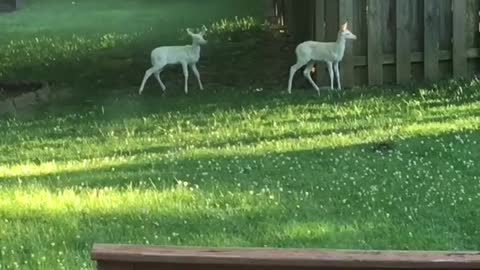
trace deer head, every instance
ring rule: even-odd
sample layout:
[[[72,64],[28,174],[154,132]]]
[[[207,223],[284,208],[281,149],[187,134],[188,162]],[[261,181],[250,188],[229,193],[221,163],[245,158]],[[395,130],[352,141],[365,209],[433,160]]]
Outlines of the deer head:
[[[193,44],[200,45],[204,45],[208,43],[204,38],[205,33],[206,35],[207,29],[205,26],[202,26],[202,30],[198,33],[193,33],[191,30],[187,28],[186,30],[188,34],[192,37],[193,43]]]
[[[348,22],[346,22],[346,23],[342,25],[340,30],[340,34],[343,38],[348,39],[356,40],[357,39],[356,35],[353,34],[348,28]]]

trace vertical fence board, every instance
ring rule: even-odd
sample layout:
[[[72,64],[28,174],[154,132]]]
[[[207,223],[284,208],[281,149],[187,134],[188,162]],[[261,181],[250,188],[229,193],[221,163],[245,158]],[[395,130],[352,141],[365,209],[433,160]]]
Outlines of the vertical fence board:
[[[326,39],[329,41],[336,41],[339,29],[338,19],[339,13],[339,9],[338,0],[325,0],[325,11],[326,33]],[[296,0],[299,1],[301,0]]]
[[[412,52],[423,52],[424,46],[423,34],[424,32],[424,19],[423,21],[424,15],[424,0],[411,0],[410,6],[412,15],[411,22],[411,48]],[[423,75],[423,70],[422,73]]]
[[[274,16],[275,16],[275,11],[276,1],[274,0],[263,0],[263,2],[264,8],[263,6],[264,11],[264,15],[266,18],[270,18]]]
[[[315,40],[320,41],[325,41],[326,32],[325,23],[325,0],[315,0]]]
[[[467,0],[467,11],[466,15],[467,31],[466,33],[467,37],[467,46],[468,48],[479,47],[480,41],[479,31],[478,27],[479,17],[478,12],[480,8],[480,1],[478,0]]]
[[[307,3],[307,7],[306,14],[308,17],[307,22],[308,20],[308,26],[307,24],[308,32],[307,40],[314,40],[316,32],[315,25],[316,27],[316,0],[308,0]]]
[[[315,21],[315,41],[325,41],[326,36],[325,13],[325,0],[315,0],[315,14],[316,12]],[[315,70],[316,70],[315,75],[316,80],[317,84],[321,85],[326,84],[329,79],[322,64],[317,64]]]
[[[382,38],[383,42],[383,46],[382,50],[384,55],[395,55],[396,34],[395,33],[396,31],[395,0],[382,0],[381,24]],[[383,65],[383,78],[382,83],[390,83],[395,82],[396,73],[394,66],[390,65]]]
[[[466,16],[467,20],[467,33],[466,31],[467,39],[467,48],[480,48],[480,41],[479,24],[480,18],[478,14],[480,7],[480,0],[467,0],[467,12]],[[480,68],[480,62],[478,58],[476,59],[468,59],[468,65],[467,76],[470,76],[473,72],[480,76],[479,72]]]
[[[396,19],[395,12],[395,0],[384,0],[380,2],[382,2],[381,23],[382,30],[383,52],[385,54],[393,54],[395,50],[395,39],[396,41],[395,28]]]
[[[437,0],[439,7],[439,21],[440,21],[439,25],[440,29],[439,34],[439,50],[447,50],[451,51],[452,49],[453,24],[452,7],[452,0],[444,0]],[[454,2],[459,0],[453,0]]]
[[[352,87],[354,84],[354,67],[353,50],[353,46],[352,41],[347,41],[344,58],[341,64],[341,71],[340,69],[341,74],[342,84],[347,87]],[[354,21],[354,10],[353,12],[354,4],[353,0],[339,0],[339,25],[349,21],[349,27],[351,31],[355,32],[355,27],[352,22]]]
[[[367,55],[367,37],[368,33],[367,30],[366,7],[367,5],[366,0],[354,0],[354,11],[353,20],[354,34],[356,34],[357,38],[354,42],[354,55],[359,56],[363,56]]]
[[[293,5],[293,0],[286,0],[285,7],[285,23],[287,27],[289,34],[293,37],[294,35],[295,27],[294,20]]]
[[[368,38],[366,12],[367,0],[354,0],[354,21],[353,25],[354,29],[354,33],[357,37],[356,41],[352,42],[353,46],[353,53],[355,59],[358,55],[362,57],[367,55],[367,50],[368,46],[367,42]],[[354,71],[354,85],[364,85],[368,84],[368,75],[366,66],[355,66]]]
[[[411,24],[411,50],[412,54],[417,53],[423,53],[424,49],[424,41],[423,37],[424,29],[424,0],[411,0],[411,11],[412,17]],[[411,63],[412,75],[412,79],[416,81],[422,81],[424,78],[424,66],[423,60],[419,63]]]
[[[453,51],[452,55],[453,59],[453,72],[454,76],[459,77],[464,76],[467,72],[467,61],[466,52],[467,48],[466,43],[467,39],[466,26],[466,18],[465,16],[467,12],[467,0],[454,0],[453,5]]]
[[[383,45],[381,23],[382,0],[367,0],[368,9],[367,13],[368,41],[368,76],[370,85],[383,85]]]
[[[411,0],[396,0],[396,68],[396,83],[404,83],[409,81],[411,77],[411,20]]]
[[[424,30],[424,73],[426,81],[433,81],[439,79],[439,12],[440,8],[438,4],[438,0],[424,0],[425,5],[424,10],[424,23],[425,21]]]
[[[294,40],[297,42],[302,42],[307,40],[311,38],[313,31],[312,32],[313,26],[313,13],[310,5],[313,0],[305,0],[301,1],[293,1],[294,15]]]
[[[280,12],[279,12],[281,20],[281,25],[284,26],[286,25],[286,10],[287,0],[281,0],[279,3],[278,8],[282,11]]]

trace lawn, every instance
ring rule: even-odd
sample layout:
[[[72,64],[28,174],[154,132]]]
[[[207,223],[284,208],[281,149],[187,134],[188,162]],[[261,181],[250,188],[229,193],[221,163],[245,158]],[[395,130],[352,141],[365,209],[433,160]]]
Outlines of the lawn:
[[[0,28],[2,32],[0,39],[0,80],[45,80],[77,86],[93,87],[95,91],[117,87],[137,86],[143,77],[144,72],[150,65],[150,53],[153,48],[163,45],[176,45],[190,43],[184,30],[188,27],[195,29],[205,25],[211,30],[206,39],[215,38],[215,33],[227,31],[219,26],[212,28],[212,24],[226,18],[232,21],[235,16],[242,18],[249,16],[256,18],[263,14],[261,6],[256,0],[237,1],[233,0],[163,0],[159,1],[139,0],[126,0],[122,1],[108,0],[82,0],[78,1],[56,0],[31,0],[26,8],[15,13],[0,13]],[[225,48],[230,45],[223,40],[213,41],[204,49],[202,65],[208,65],[213,71],[230,68],[236,59],[232,57],[237,48]],[[226,63],[211,64],[209,59],[223,57],[225,53],[229,56]],[[242,44],[241,49],[252,45]]]
[[[94,1],[62,2],[58,0],[77,22],[54,24],[39,14],[48,10],[37,2],[17,15],[0,15],[0,25],[10,23],[17,26],[9,34],[17,47],[22,39],[32,41],[37,32],[21,20],[39,16],[38,28],[55,25],[41,35],[45,40],[58,38],[60,44],[78,44],[74,50],[46,49],[47,41],[37,48],[43,57],[62,54],[65,61],[77,50],[103,57],[127,54],[134,64],[111,70],[101,62],[85,73],[88,61],[83,56],[72,68],[80,72],[69,77],[63,65],[52,62],[47,70],[29,65],[18,67],[11,61],[4,62],[2,79],[49,77],[55,88],[68,87],[76,91],[75,99],[61,104],[50,104],[38,109],[32,117],[0,118],[0,269],[95,269],[89,255],[93,242],[170,245],[367,249],[480,250],[480,91],[480,81],[451,81],[432,86],[389,87],[382,89],[357,89],[338,92],[325,91],[320,98],[311,90],[296,89],[291,97],[285,94],[286,72],[268,75],[288,66],[265,57],[273,50],[255,49],[250,40],[222,44],[219,40],[206,49],[204,65],[206,91],[201,92],[194,88],[189,96],[181,94],[181,75],[175,68],[165,76],[169,92],[165,98],[152,80],[143,97],[135,94],[149,55],[141,49],[153,45],[152,32],[142,33],[141,26],[157,20],[148,1],[131,1],[115,6],[143,7],[141,24],[118,25],[114,21],[129,22],[130,13],[99,5],[88,21],[75,14],[74,6],[91,6]],[[171,37],[186,25],[208,24],[238,13],[255,16],[254,12],[222,1],[204,0],[218,5],[191,20],[173,17]],[[97,47],[97,37],[112,32],[128,41]],[[186,8],[177,1],[164,1],[165,17]],[[93,34],[86,30],[97,28],[92,19],[103,20],[102,13],[112,17]],[[259,70],[247,69],[255,60]],[[69,39],[74,31],[80,39]],[[19,75],[17,70],[31,70]],[[106,79],[98,81],[107,72]]]
[[[0,213],[1,262],[4,269],[93,269],[88,256],[93,242],[175,245],[388,249],[479,250],[480,165],[480,94],[478,82],[461,86],[453,83],[442,88],[419,91],[381,90],[326,94],[320,98],[303,94],[290,97],[279,94],[209,93],[193,97],[141,98],[129,96],[102,100],[91,106],[55,108],[34,120],[2,120],[1,128]]]

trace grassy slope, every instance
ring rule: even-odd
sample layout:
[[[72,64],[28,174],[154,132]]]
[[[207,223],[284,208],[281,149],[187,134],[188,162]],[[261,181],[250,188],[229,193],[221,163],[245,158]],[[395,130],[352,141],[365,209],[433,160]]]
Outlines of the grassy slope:
[[[100,88],[122,87],[137,84],[150,64],[150,52],[154,47],[162,45],[185,44],[191,42],[183,40],[181,30],[187,27],[198,27],[204,24],[208,26],[212,23],[224,18],[251,16],[255,17],[262,13],[261,6],[254,0],[239,1],[231,0],[204,0],[200,1],[188,0],[177,1],[173,0],[152,1],[144,0],[128,0],[124,1],[104,0],[100,1],[92,0],[69,1],[51,0],[42,1],[34,0],[24,9],[14,13],[0,15],[0,28],[2,32],[0,39],[0,80],[42,80]],[[207,55],[209,50],[215,55],[217,49],[215,44],[210,44],[203,53]],[[223,41],[217,45],[221,48],[225,46]],[[202,57],[202,62],[206,61],[206,57]]]
[[[226,17],[253,15],[261,14],[261,5],[256,5],[254,0],[239,1],[229,0],[204,0],[200,1],[188,0],[164,0],[160,1],[138,0],[127,0],[123,1],[107,0],[98,1],[88,0],[71,1],[55,0],[31,0],[26,8],[15,13],[5,14],[0,15],[0,24],[2,28],[2,41],[25,39],[48,35],[69,37],[73,34],[86,35],[94,35],[101,33],[117,32],[122,33],[134,33],[143,31],[151,28],[155,29],[155,34],[159,41],[166,41],[178,40],[177,31],[182,28],[207,24]]]
[[[95,105],[65,108],[32,121],[4,120],[0,124],[9,128],[0,130],[0,136],[5,139],[0,147],[2,154],[0,172],[0,237],[2,241],[1,261],[6,266],[26,262],[25,269],[71,269],[88,262],[88,253],[93,242],[183,245],[303,247],[382,249],[479,249],[478,211],[480,198],[479,174],[480,97],[477,83],[460,94],[455,92],[458,86],[412,94],[392,90],[382,93],[329,94],[320,99],[312,97],[221,93],[162,99],[157,96],[142,98],[126,97],[97,101]]]

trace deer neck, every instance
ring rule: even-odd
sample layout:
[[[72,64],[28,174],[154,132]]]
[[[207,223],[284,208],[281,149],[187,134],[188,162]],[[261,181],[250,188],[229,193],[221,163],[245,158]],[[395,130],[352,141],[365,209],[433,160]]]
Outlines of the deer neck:
[[[201,48],[200,44],[196,43],[198,42],[193,42],[191,46],[192,50],[192,52],[199,55],[201,50]]]
[[[201,51],[201,47],[198,43],[194,42],[193,41],[192,45],[189,45],[189,54],[192,61],[195,62],[199,60]]]
[[[336,43],[337,51],[338,55],[340,55],[342,59],[345,51],[346,45],[346,38],[339,34]]]

